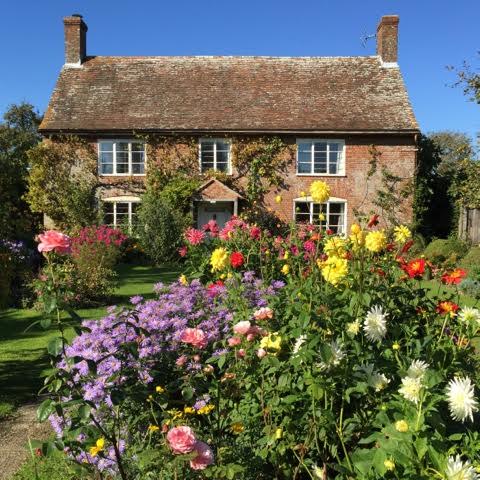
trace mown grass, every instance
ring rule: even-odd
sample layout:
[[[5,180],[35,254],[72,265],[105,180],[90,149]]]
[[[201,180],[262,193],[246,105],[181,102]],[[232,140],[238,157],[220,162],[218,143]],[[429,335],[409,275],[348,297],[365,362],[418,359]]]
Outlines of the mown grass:
[[[7,309],[0,312],[0,419],[12,413],[18,405],[35,400],[42,385],[42,374],[49,366],[46,348],[48,341],[58,335],[54,326],[47,330],[42,329],[40,324],[28,329],[30,325],[41,319],[41,313],[31,309]],[[128,303],[130,297],[134,295],[141,295],[148,298],[153,296],[152,286],[159,281],[168,283],[177,278],[179,274],[178,266],[170,265],[158,267],[126,265],[119,265],[118,270],[118,285],[111,303],[118,305],[123,305]],[[82,318],[95,319],[101,318],[105,314],[106,305],[98,308],[82,309],[77,312]],[[71,337],[75,334],[71,328],[66,331],[67,337]]]

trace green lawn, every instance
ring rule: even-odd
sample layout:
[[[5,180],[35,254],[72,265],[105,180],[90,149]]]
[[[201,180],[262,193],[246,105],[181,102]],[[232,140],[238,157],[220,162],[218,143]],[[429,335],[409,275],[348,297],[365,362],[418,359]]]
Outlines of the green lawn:
[[[9,309],[0,311],[0,418],[12,412],[17,405],[33,400],[42,384],[41,372],[49,366],[46,354],[46,346],[49,339],[57,335],[55,328],[45,331],[38,325],[25,332],[32,323],[41,318],[41,314],[35,310],[27,309]],[[179,274],[178,266],[165,266],[159,267],[122,265],[118,267],[119,283],[114,299],[114,304],[120,305],[128,303],[130,297],[134,295],[142,295],[147,298],[153,296],[152,285],[160,281],[167,283],[176,279]],[[78,310],[79,315],[83,318],[94,319],[101,318],[105,313],[106,307]],[[71,328],[66,335],[73,335]]]

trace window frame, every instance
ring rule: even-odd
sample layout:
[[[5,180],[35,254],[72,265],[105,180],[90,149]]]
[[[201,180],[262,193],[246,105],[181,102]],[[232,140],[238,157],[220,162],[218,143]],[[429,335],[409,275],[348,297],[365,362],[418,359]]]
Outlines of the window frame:
[[[343,212],[342,231],[337,232],[337,234],[342,236],[346,236],[348,226],[347,221],[348,203],[346,199],[338,198],[334,197],[330,197],[328,201],[323,203],[327,206],[326,217],[326,223],[325,228],[327,229],[331,228],[328,221],[330,213],[330,204],[332,203],[343,204]],[[296,209],[298,203],[305,203],[309,204],[309,224],[315,224],[312,222],[314,213],[313,210],[313,205],[322,205],[321,203],[315,202],[309,197],[302,197],[294,199],[293,204],[293,217],[295,224],[298,224],[296,217],[297,212]]]
[[[232,141],[230,138],[214,137],[200,137],[198,143],[198,152],[199,170],[202,174],[206,172],[202,167],[202,142],[207,141],[214,141],[214,147],[213,170],[216,172],[223,172],[217,169],[217,142],[219,141],[224,142],[229,144],[228,155],[227,168],[226,175],[233,175],[232,166],[232,160],[231,156],[232,150]]]
[[[130,197],[127,199],[123,199],[120,197],[116,197],[114,198],[110,198],[102,199],[102,205],[109,204],[113,205],[113,224],[108,224],[103,221],[103,224],[111,227],[116,229],[120,227],[117,221],[117,204],[124,203],[128,204],[128,214],[127,212],[128,220],[128,230],[131,232],[133,226],[132,219],[133,218],[132,207],[133,204],[140,204],[141,202],[140,198],[134,199]]]
[[[296,139],[296,175],[299,176],[324,177],[342,177],[346,176],[346,144],[344,139],[320,138],[299,138]],[[313,143],[323,142],[327,143],[327,156],[326,160],[327,172],[323,173],[313,173],[314,163],[313,154],[314,156]],[[303,173],[299,172],[299,143],[311,142],[311,157],[310,161],[311,167],[309,173]],[[337,143],[341,145],[341,154],[339,164],[341,168],[339,168],[337,173],[328,173],[330,161],[328,153],[329,153],[329,143]]]
[[[122,177],[129,176],[142,177],[146,175],[147,167],[147,155],[146,142],[139,140],[135,140],[123,138],[117,138],[113,139],[107,138],[97,140],[98,175],[104,177]],[[105,142],[113,142],[112,160],[113,168],[113,173],[102,173],[101,170],[102,165],[101,158],[101,143]],[[144,167],[144,173],[132,173],[132,143],[143,144],[144,148],[143,155],[144,153],[144,159],[143,163]],[[119,143],[128,143],[128,173],[117,173],[117,157],[116,144]]]

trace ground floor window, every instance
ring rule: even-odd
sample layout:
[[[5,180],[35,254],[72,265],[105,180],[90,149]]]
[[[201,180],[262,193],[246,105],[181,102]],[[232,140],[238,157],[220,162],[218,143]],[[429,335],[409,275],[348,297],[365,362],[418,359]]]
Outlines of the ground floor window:
[[[117,228],[121,228],[123,227],[129,230],[136,224],[137,212],[137,208],[139,204],[139,201],[107,201],[109,200],[103,202],[104,224]]]
[[[346,232],[346,202],[342,201],[331,201],[321,204],[306,200],[295,200],[295,219],[296,223],[310,223],[318,225],[322,225],[323,228],[332,230],[334,233],[343,234]]]

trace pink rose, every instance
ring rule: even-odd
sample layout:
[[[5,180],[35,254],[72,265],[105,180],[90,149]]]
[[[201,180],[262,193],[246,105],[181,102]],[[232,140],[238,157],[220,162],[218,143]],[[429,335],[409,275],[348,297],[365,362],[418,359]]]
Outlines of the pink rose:
[[[228,339],[227,342],[230,347],[233,347],[239,345],[241,342],[241,338],[237,337],[232,337]]]
[[[183,454],[188,453],[193,451],[197,442],[194,434],[191,428],[187,426],[173,427],[167,434],[167,440],[171,449],[174,454]]]
[[[198,441],[195,445],[194,449],[197,454],[197,456],[193,458],[190,462],[190,467],[195,470],[203,470],[208,466],[214,463],[214,457],[212,449],[204,442]]]
[[[267,307],[263,307],[255,311],[253,315],[256,320],[260,320],[271,319],[273,318],[273,312],[271,308]]]
[[[67,254],[71,252],[71,239],[66,235],[59,232],[52,230],[50,230],[38,235],[39,242],[38,249],[39,252],[47,252],[54,251],[60,254]]]
[[[260,358],[260,359],[266,356],[267,353],[265,349],[261,348],[259,348],[256,353],[258,358]]]
[[[257,326],[252,326],[247,332],[247,337],[246,335],[247,341],[249,341],[250,342],[254,340],[256,336],[264,336],[265,332],[263,329]]]
[[[233,330],[236,334],[243,335],[247,334],[251,327],[251,323],[248,321],[239,321],[233,328]]]
[[[184,343],[191,344],[191,345],[200,349],[204,348],[208,343],[207,337],[204,331],[198,328],[186,328],[181,336],[181,341]]]

